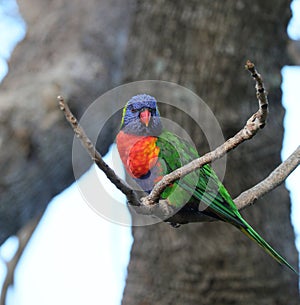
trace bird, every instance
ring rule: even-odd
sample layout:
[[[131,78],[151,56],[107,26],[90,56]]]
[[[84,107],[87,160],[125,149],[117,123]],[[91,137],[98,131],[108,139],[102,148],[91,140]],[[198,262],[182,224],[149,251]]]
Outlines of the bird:
[[[127,173],[141,188],[145,193],[150,193],[154,186],[158,182],[167,174],[199,157],[197,150],[189,143],[172,132],[164,129],[158,108],[157,101],[153,96],[143,93],[131,97],[124,106],[122,116],[120,129],[116,137],[117,148],[121,159]],[[232,225],[258,244],[263,250],[276,260],[279,264],[284,265],[294,272],[299,275],[295,268],[291,265],[277,252],[247,223],[238,210],[233,200],[224,186],[210,165],[207,164],[167,186],[161,195],[161,199],[166,201],[169,206],[179,209],[188,209],[196,213],[202,213]],[[204,204],[205,208],[198,208]]]

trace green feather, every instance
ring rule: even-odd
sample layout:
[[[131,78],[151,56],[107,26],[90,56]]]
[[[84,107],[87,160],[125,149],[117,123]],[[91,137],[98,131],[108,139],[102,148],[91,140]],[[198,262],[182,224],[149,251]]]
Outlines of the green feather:
[[[243,219],[231,197],[209,164],[187,175],[166,188],[162,195],[163,200],[168,198],[168,202],[176,208],[182,207],[186,204],[203,202],[208,207],[203,211],[233,225],[247,236],[253,240],[278,262],[286,266],[298,275],[298,272],[279,254]],[[160,149],[159,160],[163,168],[163,174],[167,174],[189,162],[199,157],[195,148],[190,144],[169,131],[164,131],[158,138],[156,143]]]

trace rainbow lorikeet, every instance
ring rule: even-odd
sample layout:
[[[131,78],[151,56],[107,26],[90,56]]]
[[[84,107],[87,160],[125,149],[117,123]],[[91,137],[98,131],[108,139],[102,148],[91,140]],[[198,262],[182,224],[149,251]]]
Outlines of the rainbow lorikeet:
[[[141,94],[133,97],[127,102],[123,110],[123,115],[121,123],[121,127],[116,139],[117,147],[122,161],[128,174],[133,178],[144,191],[149,193],[157,182],[165,175],[200,156],[192,145],[188,143],[183,139],[170,132],[163,129],[160,116],[155,98],[149,95]],[[210,165],[207,164],[196,171],[189,174],[170,185],[165,189],[161,196],[170,205],[176,208],[187,208],[191,209],[196,213],[203,213],[218,219],[232,224],[247,236],[253,240],[278,262],[286,266],[293,271],[298,274],[296,270],[261,237],[242,217],[229,194],[214,172]],[[200,202],[205,204],[205,209],[199,209],[198,207]]]

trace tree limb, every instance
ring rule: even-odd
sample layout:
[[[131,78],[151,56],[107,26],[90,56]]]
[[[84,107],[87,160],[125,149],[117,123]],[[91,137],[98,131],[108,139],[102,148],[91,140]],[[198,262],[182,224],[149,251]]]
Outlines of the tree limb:
[[[58,97],[60,108],[64,113],[67,120],[71,125],[76,135],[79,139],[97,165],[106,175],[111,182],[120,190],[125,194],[129,202],[129,205],[140,208],[139,212],[150,215],[154,214],[170,216],[168,221],[182,223],[208,221],[214,220],[212,218],[201,214],[197,215],[186,212],[179,212],[174,215],[165,202],[159,199],[161,194],[167,186],[176,180],[215,160],[220,158],[243,142],[250,139],[261,129],[265,126],[268,113],[268,101],[262,78],[255,68],[254,64],[248,60],[245,67],[251,74],[255,81],[256,95],[258,102],[258,111],[251,116],[247,121],[245,126],[234,136],[214,150],[198,158],[165,176],[157,183],[150,194],[139,199],[137,192],[133,190],[120,178],[115,173],[103,160],[100,154],[93,145],[61,96]],[[238,196],[235,200],[239,210],[249,205],[254,201],[278,185],[296,168],[299,163],[299,152],[295,151],[293,155],[284,162],[267,178],[256,186]]]
[[[83,129],[78,122],[78,121],[71,111],[68,106],[65,102],[62,96],[57,97],[59,105],[61,111],[63,111],[66,119],[70,124],[76,136],[81,142],[83,146],[87,151],[92,159],[96,164],[105,174],[110,181],[124,194],[125,194],[130,204],[135,206],[139,206],[140,204],[136,194],[127,184],[127,183],[117,176],[113,169],[111,169],[103,159],[100,153],[96,149],[91,141],[88,137]]]
[[[19,244],[17,249],[16,252],[13,257],[10,261],[6,263],[7,269],[7,271],[5,279],[2,286],[0,300],[0,305],[5,305],[6,303],[6,298],[9,286],[14,284],[14,273],[17,265],[22,255],[32,236],[35,230],[38,225],[42,215],[31,221],[18,232],[17,236]]]
[[[269,176],[251,188],[243,192],[237,197],[234,200],[238,210],[242,210],[252,204],[258,199],[262,197],[274,189],[286,180],[287,177],[299,166],[300,162],[300,145],[290,156],[269,174]],[[178,211],[179,212],[171,217],[168,221],[181,224],[194,222],[198,222],[217,221],[217,219],[205,215]]]
[[[234,201],[238,209],[242,209],[253,203],[256,200],[272,190],[282,183],[297,167],[300,163],[300,145],[284,162],[283,162],[274,170],[270,174],[270,175],[256,185],[240,194]]]
[[[159,201],[160,195],[167,186],[176,180],[217,159],[220,158],[243,142],[250,139],[261,129],[265,126],[268,113],[268,102],[266,93],[261,76],[256,70],[254,64],[247,60],[245,68],[249,71],[256,82],[255,88],[259,106],[258,111],[251,116],[244,127],[233,137],[214,150],[163,177],[161,181],[157,183],[150,194],[140,199],[136,191],[132,190],[103,160],[101,155],[96,149],[79,124],[76,118],[72,113],[62,97],[58,95],[59,106],[64,113],[67,120],[72,127],[75,134],[79,139],[97,166],[105,173],[107,177],[119,190],[125,194],[130,205],[136,207],[141,207],[145,214],[151,214],[157,210],[166,214],[165,211],[167,205],[164,201]],[[242,209],[251,204],[256,200],[272,190],[284,181],[300,163],[300,145],[290,156],[287,160],[283,162],[266,178],[250,189],[242,193],[234,200],[238,209]],[[27,224],[17,235],[19,242],[18,248],[14,256],[7,264],[7,273],[1,290],[0,305],[5,305],[6,296],[9,286],[13,284],[14,280],[14,272],[17,265],[42,216],[41,216]],[[216,220],[206,215],[179,211],[167,220],[175,223],[181,223],[211,221]]]
[[[159,199],[161,194],[167,186],[176,180],[215,160],[220,158],[243,142],[252,138],[257,132],[257,131],[265,126],[268,112],[268,102],[266,93],[261,76],[257,71],[253,63],[248,60],[245,66],[245,68],[249,71],[256,82],[256,94],[258,101],[259,107],[258,111],[251,116],[244,127],[233,137],[229,139],[223,144],[213,151],[208,153],[177,169],[171,173],[166,175],[156,184],[151,192],[148,196],[141,199],[142,203],[145,205],[155,204]]]

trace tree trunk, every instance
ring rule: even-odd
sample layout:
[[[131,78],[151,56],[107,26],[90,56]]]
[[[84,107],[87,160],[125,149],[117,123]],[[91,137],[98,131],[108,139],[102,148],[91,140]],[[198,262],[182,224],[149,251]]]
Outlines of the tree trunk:
[[[288,63],[286,52],[287,39],[286,26],[290,16],[289,5],[284,1],[200,1],[196,0],[184,1],[159,0],[151,2],[138,1],[131,29],[125,66],[126,80],[156,79],[172,81],[192,89],[211,107],[218,119],[227,138],[240,129],[256,108],[254,85],[249,75],[242,68],[248,58],[254,61],[263,75],[269,92],[270,116],[267,126],[252,140],[242,145],[228,155],[227,171],[224,183],[234,197],[263,178],[280,162],[280,154],[283,132],[282,121],[284,113],[281,103],[281,78],[280,71],[283,65]],[[188,224],[176,230],[164,223],[157,225],[133,228],[134,240],[128,272],[128,277],[122,304],[157,304],[298,304],[298,278],[288,270],[278,265],[255,244],[230,225],[220,223]],[[297,267],[297,255],[294,243],[294,235],[290,222],[290,205],[288,193],[282,185],[242,213],[254,228],[292,263]],[[201,142],[192,122],[182,121],[176,114],[176,121],[181,123],[200,147]],[[164,109],[162,116],[173,117]]]
[[[83,1],[79,0],[27,0],[19,2],[21,13],[27,24],[27,33],[25,39],[16,47],[9,64],[9,73],[1,85],[0,98],[1,173],[0,182],[1,197],[0,210],[0,245],[9,236],[14,234],[31,219],[43,211],[53,196],[60,192],[75,179],[71,168],[73,132],[65,121],[56,101],[56,96],[63,93],[78,116],[102,93],[121,82],[121,67],[126,41],[131,7],[127,0],[104,0],[100,2],[96,0]],[[102,136],[102,142],[99,150],[104,154],[114,138],[109,132]],[[106,114],[100,112],[97,119]],[[115,130],[120,122],[115,123]]]
[[[72,108],[78,115],[104,91],[123,82],[145,79],[158,79],[176,82],[193,90],[209,104],[222,126],[225,136],[229,137],[242,127],[246,119],[256,108],[254,89],[248,74],[242,69],[247,58],[253,60],[263,74],[270,94],[270,118],[265,129],[252,140],[229,154],[225,183],[232,195],[236,195],[264,177],[279,163],[283,131],[282,120],[284,112],[281,105],[280,68],[288,62],[285,48],[287,44],[286,27],[290,14],[288,3],[282,0],[251,1],[168,0],[164,1],[98,0],[25,0],[18,2],[28,27],[27,37],[16,49],[10,62],[10,72],[1,85],[0,104],[1,165],[0,243],[13,234],[31,218],[45,208],[49,200],[72,181],[71,152],[73,135],[57,108],[55,96],[62,93],[71,101]],[[134,243],[123,304],[236,304],[298,304],[297,277],[275,263],[254,244],[231,226],[221,223],[204,224],[190,224],[175,230],[166,224],[134,228]],[[290,208],[287,190],[281,186],[244,212],[245,218],[277,249],[295,266],[297,261],[293,232],[289,220]],[[176,121],[188,131],[201,150],[203,141],[199,140],[192,123],[176,114]],[[107,135],[99,148],[104,153],[112,140],[112,134]],[[162,115],[174,118],[175,114],[162,109]]]

